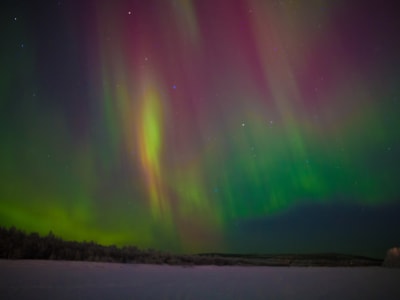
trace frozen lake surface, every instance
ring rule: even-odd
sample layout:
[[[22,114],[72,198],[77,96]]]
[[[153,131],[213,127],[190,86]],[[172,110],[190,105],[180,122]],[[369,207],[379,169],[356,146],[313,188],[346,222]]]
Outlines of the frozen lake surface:
[[[0,299],[149,299],[312,299],[400,299],[400,269],[389,269],[378,267],[331,268],[327,267],[282,267],[200,266],[192,267],[99,263],[62,261],[0,260]]]

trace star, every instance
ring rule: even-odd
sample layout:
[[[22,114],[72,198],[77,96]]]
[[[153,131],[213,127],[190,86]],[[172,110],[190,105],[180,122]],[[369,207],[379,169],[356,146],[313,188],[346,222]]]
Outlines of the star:
[[[245,123],[242,123],[241,126],[244,127],[245,125]]]

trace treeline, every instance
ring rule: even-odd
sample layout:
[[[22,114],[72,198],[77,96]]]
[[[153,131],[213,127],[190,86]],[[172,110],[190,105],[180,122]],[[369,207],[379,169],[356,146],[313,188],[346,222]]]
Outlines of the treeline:
[[[8,228],[0,227],[0,258],[13,259],[31,259],[88,261],[105,262],[135,263],[158,264],[185,265],[229,265],[240,264],[240,262],[232,259],[217,257],[194,255],[179,255],[162,252],[150,249],[146,250],[142,250],[134,246],[130,246],[118,247],[114,245],[106,246],[100,245],[94,242],[87,242],[65,241],[61,238],[56,236],[51,232],[46,236],[41,236],[37,233],[27,233],[14,227]]]
[[[100,245],[94,242],[87,242],[65,241],[51,232],[46,236],[41,236],[37,233],[27,233],[14,227],[8,228],[0,227],[0,258],[11,259],[36,259],[89,261],[104,262],[135,263],[181,265],[233,265],[276,266],[382,266],[382,260],[351,255],[335,254],[275,254],[271,255],[265,254],[260,255],[252,254],[237,254],[209,253],[189,255],[181,255],[162,252],[150,249],[146,250],[142,250],[134,246],[130,246],[118,247],[114,245],[106,246]]]

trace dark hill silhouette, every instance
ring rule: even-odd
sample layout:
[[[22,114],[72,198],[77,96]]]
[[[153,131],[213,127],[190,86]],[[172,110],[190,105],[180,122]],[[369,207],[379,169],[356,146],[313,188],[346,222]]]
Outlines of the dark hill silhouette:
[[[15,227],[7,228],[0,227],[0,258],[11,259],[38,259],[91,261],[133,263],[161,264],[182,265],[226,265],[271,266],[378,266],[382,265],[382,260],[367,257],[333,253],[311,254],[242,254],[208,253],[188,255],[171,254],[150,249],[146,250],[142,250],[134,246],[130,246],[118,247],[114,245],[106,246],[100,245],[92,241],[90,242],[65,241],[51,232],[46,236],[41,236],[37,233],[32,233],[28,234],[21,230],[16,229]]]

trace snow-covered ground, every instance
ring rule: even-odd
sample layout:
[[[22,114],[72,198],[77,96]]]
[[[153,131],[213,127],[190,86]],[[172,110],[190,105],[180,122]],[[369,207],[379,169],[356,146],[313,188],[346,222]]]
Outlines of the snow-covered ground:
[[[22,260],[18,261],[0,260],[0,299],[74,299],[164,299],[400,299],[400,269],[389,269],[378,267],[331,268],[325,267],[252,267],[230,266],[226,267],[210,266],[191,267],[77,262],[57,261],[42,261]]]

